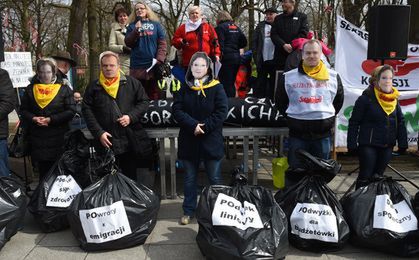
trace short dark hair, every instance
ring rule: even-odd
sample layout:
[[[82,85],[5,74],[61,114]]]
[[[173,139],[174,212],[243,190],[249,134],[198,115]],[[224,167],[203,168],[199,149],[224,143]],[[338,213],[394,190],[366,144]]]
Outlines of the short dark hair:
[[[128,17],[130,13],[123,7],[120,7],[122,8],[117,8],[119,9],[115,10],[114,15],[115,21],[118,22],[118,18],[121,13],[125,13]]]

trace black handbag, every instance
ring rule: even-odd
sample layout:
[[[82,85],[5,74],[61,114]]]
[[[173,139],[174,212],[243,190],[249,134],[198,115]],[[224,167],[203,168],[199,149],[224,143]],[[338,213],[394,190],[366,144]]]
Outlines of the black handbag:
[[[26,156],[29,155],[29,147],[27,137],[26,129],[24,128],[19,124],[19,125],[13,138],[8,148],[9,156],[9,157],[16,158],[21,158]]]

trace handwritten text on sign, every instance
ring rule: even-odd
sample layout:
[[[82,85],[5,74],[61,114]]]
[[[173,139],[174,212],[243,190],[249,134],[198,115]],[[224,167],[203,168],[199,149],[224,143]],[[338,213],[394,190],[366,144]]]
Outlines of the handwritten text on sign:
[[[132,233],[124,206],[123,201],[118,201],[108,206],[104,206],[88,210],[80,210],[79,215],[82,226],[86,239],[87,243],[101,243],[115,240],[128,235]]]
[[[296,235],[302,238],[307,239],[314,239],[327,242],[332,242],[337,243],[339,238],[337,224],[336,216],[330,206],[326,205],[310,203],[298,203],[294,209],[291,215],[290,221],[291,227],[291,232]]]
[[[32,65],[31,52],[5,52],[5,61],[1,63],[1,68],[7,70],[11,79],[14,88],[25,87],[29,85],[29,79],[33,76]]]
[[[373,228],[385,229],[396,232],[401,233],[417,230],[418,228],[418,224],[416,216],[408,205],[404,200],[394,205],[387,193],[383,195],[377,195],[375,200],[374,213]]]
[[[212,221],[214,226],[233,226],[238,228],[242,230],[245,230],[250,227],[257,228],[264,228],[259,214],[254,204],[244,201],[243,206],[241,202],[230,196],[220,193],[217,197],[212,215]]]
[[[60,175],[56,177],[56,178],[53,184],[50,192],[48,196],[46,206],[49,207],[56,207],[65,208],[69,206],[77,194],[81,192],[81,188],[80,187],[71,175],[65,176],[67,175]]]

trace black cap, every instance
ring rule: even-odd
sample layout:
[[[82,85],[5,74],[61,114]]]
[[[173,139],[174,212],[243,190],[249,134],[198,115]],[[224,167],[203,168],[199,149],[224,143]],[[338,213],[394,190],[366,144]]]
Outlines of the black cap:
[[[269,7],[271,8],[267,8],[264,12],[265,15],[267,12],[274,13],[278,13],[278,10],[274,7]]]

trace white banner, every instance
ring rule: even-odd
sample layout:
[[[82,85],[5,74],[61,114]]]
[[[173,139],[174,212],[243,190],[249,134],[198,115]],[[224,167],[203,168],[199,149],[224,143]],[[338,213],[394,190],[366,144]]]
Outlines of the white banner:
[[[380,229],[384,229],[399,233],[403,233],[411,231],[414,231],[418,229],[418,224],[416,216],[408,205],[404,200],[394,205],[387,193],[383,195],[377,195],[375,201],[373,223],[373,228]]]
[[[341,77],[344,87],[344,103],[342,108],[337,117],[336,140],[336,147],[346,147],[348,121],[351,115],[355,101],[369,85],[368,80],[373,69],[381,64],[380,61],[367,60],[368,33],[352,24],[338,15],[337,23],[336,42],[336,57],[335,68]],[[395,71],[395,76],[393,80],[394,86],[401,90],[400,103],[405,119],[408,132],[408,139],[409,145],[416,146],[418,141],[419,121],[419,45],[408,44],[408,59],[404,61],[394,60],[388,60],[384,63],[391,65]]]
[[[338,15],[337,23],[336,42],[336,52],[335,69],[340,74],[343,83],[345,87],[358,88],[364,89],[369,85],[368,80],[373,69],[381,64],[381,61],[367,60],[368,37],[368,33],[352,24]],[[391,65],[395,71],[395,76],[393,80],[394,86],[401,90],[415,90],[419,89],[419,45],[408,44],[408,57],[405,61],[397,60],[386,60],[385,63]]]
[[[46,206],[49,207],[54,207],[67,208],[71,203],[78,193],[82,191],[80,187],[71,175],[65,176],[67,175],[60,175],[56,177],[56,178],[53,184],[50,192],[48,196]]]
[[[110,205],[96,208],[88,210],[80,210],[79,215],[82,226],[86,239],[88,243],[101,243],[115,240],[130,234],[132,233],[127,216],[124,206],[123,201],[119,201]]]
[[[212,215],[212,222],[214,226],[233,226],[238,228],[242,230],[245,230],[250,227],[255,228],[264,228],[259,214],[254,204],[244,201],[243,206],[241,202],[232,197],[229,196],[222,193],[219,193],[216,201],[214,205],[214,209]]]
[[[298,203],[294,209],[292,213],[290,218],[291,232],[296,235],[302,238],[307,239],[313,239],[322,241],[329,242],[337,243],[339,238],[336,216],[330,206],[326,205],[310,203]]]
[[[30,52],[4,52],[5,61],[1,63],[1,68],[7,70],[11,79],[14,88],[27,87],[30,83],[29,79],[34,76],[32,69],[32,61]]]

